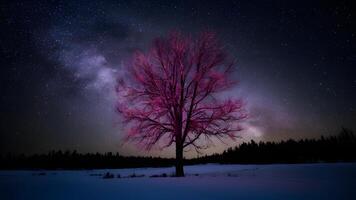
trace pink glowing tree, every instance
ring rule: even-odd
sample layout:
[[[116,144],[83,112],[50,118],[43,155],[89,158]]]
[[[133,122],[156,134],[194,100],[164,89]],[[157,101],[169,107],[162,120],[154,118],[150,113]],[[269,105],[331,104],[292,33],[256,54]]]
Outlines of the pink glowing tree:
[[[227,55],[213,33],[207,32],[200,34],[196,41],[177,32],[170,34],[167,38],[160,38],[155,40],[151,49],[147,54],[136,52],[132,63],[126,70],[126,74],[119,77],[117,86],[118,100],[118,112],[122,114],[126,128],[126,140],[135,142],[148,150],[155,145],[165,148],[175,144],[176,154],[176,176],[184,176],[183,165],[183,150],[190,147],[198,151],[208,147],[213,142],[213,138],[222,139],[236,139],[236,131],[240,131],[239,121],[245,117],[240,100],[224,99],[216,95],[231,88],[236,82],[229,80],[229,76],[232,72],[233,62],[227,62]]]

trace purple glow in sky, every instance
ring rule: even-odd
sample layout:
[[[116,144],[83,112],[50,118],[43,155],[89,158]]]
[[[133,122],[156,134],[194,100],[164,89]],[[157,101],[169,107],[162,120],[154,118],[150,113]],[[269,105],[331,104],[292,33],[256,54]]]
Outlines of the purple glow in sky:
[[[207,29],[215,31],[231,56],[237,59],[236,72],[231,76],[240,83],[237,87],[223,95],[243,98],[250,116],[243,124],[245,130],[241,133],[242,139],[234,143],[223,144],[219,142],[205,153],[221,152],[228,147],[250,139],[272,141],[291,138],[310,138],[334,134],[343,126],[355,129],[356,78],[354,67],[356,63],[355,53],[352,47],[355,42],[354,14],[349,6],[342,3],[331,6],[322,3],[298,2],[291,3],[281,2],[268,3],[248,1],[225,1],[218,4],[211,2],[158,1],[126,2],[116,1],[83,3],[75,1],[66,2],[24,2],[20,4],[10,4],[4,7],[5,23],[1,23],[1,30],[6,30],[1,47],[4,60],[4,69],[1,74],[2,88],[1,108],[2,130],[1,147],[3,152],[47,152],[53,149],[76,149],[80,152],[91,152],[118,151],[127,155],[162,155],[160,150],[153,150],[149,153],[140,151],[128,144],[122,145],[122,128],[119,117],[114,110],[116,95],[114,90],[116,78],[122,72],[122,68],[129,62],[135,50],[147,51],[153,38],[164,35],[175,28],[192,35]],[[168,149],[163,155],[171,156],[172,152]],[[335,12],[342,8],[345,15]]]

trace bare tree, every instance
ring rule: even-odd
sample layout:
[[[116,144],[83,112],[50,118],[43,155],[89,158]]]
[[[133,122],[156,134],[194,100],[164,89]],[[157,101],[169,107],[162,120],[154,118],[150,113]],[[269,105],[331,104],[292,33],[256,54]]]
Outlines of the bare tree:
[[[188,147],[193,147],[197,150],[208,147],[212,142],[211,138],[217,138],[221,140],[225,138],[236,139],[236,132],[241,130],[238,121],[246,117],[242,108],[242,102],[238,100],[218,98],[217,94],[232,87],[236,82],[229,80],[229,76],[232,72],[233,62],[227,62],[227,55],[213,33],[207,32],[202,33],[196,40],[183,36],[179,31],[171,34],[166,38],[159,38],[155,40],[150,51],[146,54],[138,52],[134,55],[133,63],[127,68],[128,74],[124,77],[120,77],[117,86],[119,97],[117,111],[121,113],[127,126],[127,140],[136,142],[148,150],[158,143],[163,144],[163,147],[168,147],[175,143],[176,155],[176,176],[184,176],[183,165],[183,150]]]

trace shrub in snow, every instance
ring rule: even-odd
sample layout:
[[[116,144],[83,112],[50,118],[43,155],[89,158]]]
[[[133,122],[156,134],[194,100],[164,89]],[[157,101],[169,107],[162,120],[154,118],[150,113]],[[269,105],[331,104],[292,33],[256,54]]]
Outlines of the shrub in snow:
[[[114,174],[112,174],[108,172],[102,177],[105,179],[109,179],[114,178]]]
[[[134,173],[132,174],[127,177],[132,178],[144,177],[145,175],[144,174],[138,175]]]

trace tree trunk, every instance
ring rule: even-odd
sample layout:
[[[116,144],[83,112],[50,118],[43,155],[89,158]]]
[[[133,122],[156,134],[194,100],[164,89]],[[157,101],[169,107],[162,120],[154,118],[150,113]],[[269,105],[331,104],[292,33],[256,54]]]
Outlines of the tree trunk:
[[[176,142],[176,167],[175,165],[176,169],[176,176],[179,177],[184,177],[183,160],[183,145],[181,141],[179,140],[177,141]]]

